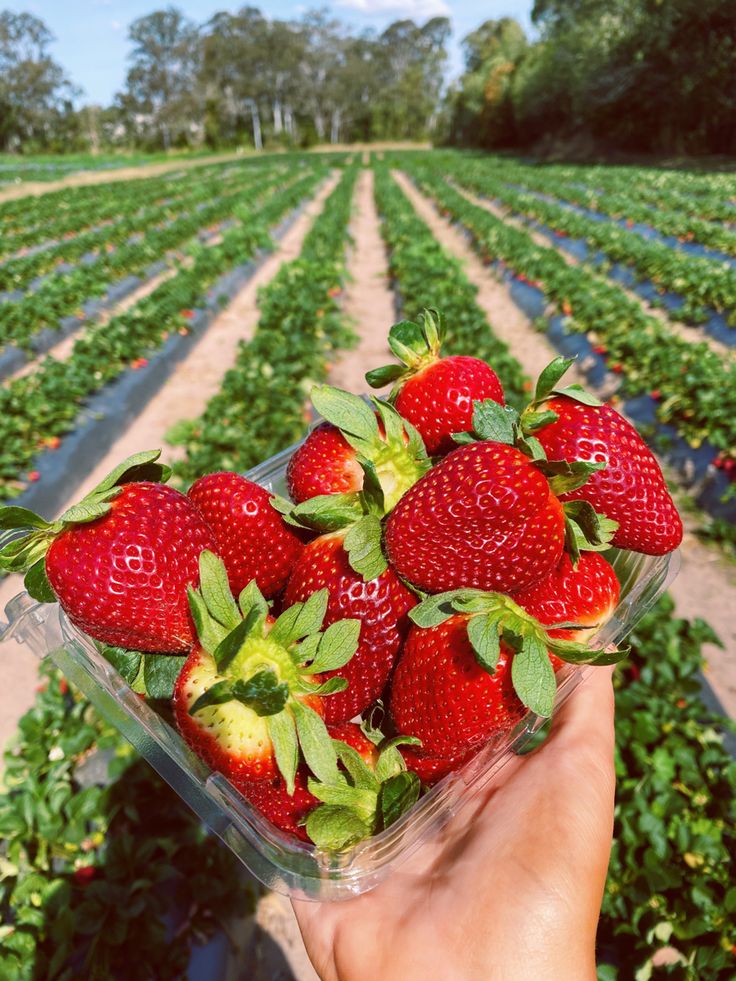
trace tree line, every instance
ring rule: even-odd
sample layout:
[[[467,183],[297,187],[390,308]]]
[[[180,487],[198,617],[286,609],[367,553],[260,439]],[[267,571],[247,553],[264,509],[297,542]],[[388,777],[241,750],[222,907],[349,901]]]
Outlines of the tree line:
[[[198,25],[173,6],[134,20],[127,31],[131,47],[125,84],[109,106],[79,105],[81,94],[49,54],[53,37],[42,21],[29,13],[0,12],[0,148],[23,151],[134,148],[150,150],[178,147],[295,146],[356,141],[433,139],[436,143],[563,153],[630,152],[706,154],[736,152],[736,3],[732,0],[535,0],[531,16],[539,35],[531,41],[514,19],[488,20],[463,39],[465,67],[459,78],[446,85],[449,20],[437,16],[420,25],[409,19],[395,21],[383,31],[354,31],[322,10],[291,20],[270,19],[254,6],[217,14]]]

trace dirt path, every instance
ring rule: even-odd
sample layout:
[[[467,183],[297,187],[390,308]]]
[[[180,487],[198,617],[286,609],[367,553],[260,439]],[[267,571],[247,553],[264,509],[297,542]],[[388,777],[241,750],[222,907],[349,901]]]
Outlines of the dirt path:
[[[722,640],[724,650],[708,645],[705,651],[708,661],[706,676],[727,712],[736,719],[736,621],[732,615],[736,605],[736,567],[727,561],[717,547],[705,546],[692,532],[692,520],[685,515],[686,533],[681,549],[682,564],[680,573],[670,590],[676,603],[677,613],[686,618],[700,617],[710,624]],[[477,301],[486,312],[495,332],[508,343],[511,351],[530,375],[534,378],[556,353],[550,342],[535,330],[531,322],[513,302],[507,286],[496,279],[493,273],[483,265],[460,231],[439,215],[430,201],[419,192],[403,174],[394,175],[420,216],[429,226],[440,243],[463,262],[466,275],[479,289]]]
[[[204,409],[209,399],[219,390],[223,376],[235,360],[240,340],[250,338],[260,316],[255,300],[258,288],[273,278],[281,264],[298,256],[303,239],[326,198],[337,182],[337,176],[332,176],[322,187],[254,275],[216,318],[185,360],[181,362],[159,393],[148,403],[126,432],[113,444],[62,510],[78,500],[101,480],[120,460],[142,449],[165,446],[164,435],[173,423],[184,418],[196,418]],[[0,750],[14,733],[19,718],[32,702],[37,682],[37,664],[32,654],[23,646],[10,641],[2,647],[3,684],[0,688]],[[10,576],[0,584],[0,620],[7,602],[23,588],[20,576]],[[173,459],[176,451],[165,447],[164,458]]]
[[[349,281],[346,288],[342,306],[352,322],[359,339],[358,346],[344,353],[330,371],[329,378],[331,384],[359,394],[369,390],[363,375],[369,368],[376,367],[393,360],[386,339],[389,326],[395,322],[394,295],[389,285],[387,260],[384,244],[379,232],[379,222],[373,196],[373,170],[362,170],[357,182],[350,231],[353,242],[348,263]]]
[[[157,176],[174,170],[183,169],[243,158],[243,154],[229,152],[191,159],[181,159],[121,168],[114,170],[94,170],[80,171],[55,181],[41,182],[27,182],[0,189],[0,203],[28,196],[36,196],[70,187],[95,185]]]
[[[723,343],[712,337],[700,328],[688,325],[672,318],[661,308],[654,306],[634,291],[617,282],[595,272],[594,268],[589,266],[587,271],[598,280],[617,287],[630,299],[638,303],[647,314],[654,317],[667,327],[669,331],[688,343],[703,342],[722,359],[731,360],[736,359],[736,349]],[[452,182],[452,186],[471,203],[484,209],[510,226],[527,233],[535,243],[541,247],[555,249],[554,244],[542,233],[527,226],[524,220],[512,214],[511,209],[505,208],[485,198],[480,197]],[[556,249],[561,258],[571,267],[582,266],[583,262],[562,249]]]

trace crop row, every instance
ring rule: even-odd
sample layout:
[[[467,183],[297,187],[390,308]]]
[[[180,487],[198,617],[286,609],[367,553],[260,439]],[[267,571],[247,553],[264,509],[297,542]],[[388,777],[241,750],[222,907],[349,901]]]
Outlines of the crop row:
[[[526,189],[532,189],[594,211],[617,220],[626,221],[628,227],[635,222],[647,225],[665,236],[672,236],[683,242],[695,242],[736,256],[736,231],[718,222],[705,220],[678,210],[656,209],[639,200],[630,192],[593,189],[561,180],[555,180],[553,176],[536,168],[510,165],[505,172],[507,182],[522,183]]]
[[[244,174],[238,174],[227,179],[216,176],[182,187],[179,194],[154,205],[130,212],[122,210],[120,219],[116,222],[75,235],[47,249],[13,259],[0,266],[0,290],[14,290],[27,287],[37,277],[65,263],[73,262],[87,256],[91,259],[105,252],[109,254],[119,247],[131,246],[135,244],[131,239],[161,228],[175,219],[215,200],[221,200],[227,193],[245,191],[264,179],[263,170],[253,169]],[[282,175],[285,168],[272,168],[272,175]]]
[[[436,200],[445,213],[469,230],[475,247],[486,260],[500,260],[518,277],[536,287],[567,316],[566,329],[587,334],[606,351],[613,370],[622,372],[622,392],[633,395],[649,393],[657,400],[657,416],[661,422],[671,422],[693,448],[707,440],[726,453],[736,445],[736,366],[724,363],[705,343],[690,343],[671,333],[661,321],[645,313],[640,304],[614,285],[581,266],[569,266],[555,249],[537,245],[525,231],[514,228],[465,198],[433,170],[414,162],[408,168],[421,188]]]
[[[555,232],[585,241],[592,252],[599,249],[608,260],[632,266],[640,280],[650,279],[661,290],[668,289],[683,297],[684,302],[677,315],[694,324],[709,319],[705,305],[729,315],[729,323],[736,325],[736,270],[730,264],[683,254],[660,242],[648,241],[638,234],[611,223],[601,222],[507,185],[505,180],[490,174],[479,164],[467,164],[459,160],[449,173],[462,186],[488,196],[512,209],[515,213],[539,221]],[[591,253],[590,260],[596,261]]]
[[[193,261],[126,312],[87,331],[75,341],[71,356],[62,362],[48,357],[33,374],[12,381],[0,393],[0,490],[4,496],[12,496],[22,488],[15,482],[41,448],[74,429],[81,406],[89,397],[159,346],[173,333],[187,331],[187,316],[205,301],[208,289],[227,271],[243,264],[260,248],[267,248],[271,242],[267,229],[275,224],[312,190],[325,171],[314,167],[296,184],[265,194],[258,204],[242,205],[239,214],[241,221],[225,233],[220,244],[210,247],[198,246],[192,250]]]
[[[508,401],[519,406],[524,400],[524,387],[527,379],[517,359],[510,353],[507,345],[496,336],[483,311],[476,302],[477,289],[467,278],[460,263],[439,244],[426,224],[419,218],[408,200],[391,176],[386,166],[378,165],[376,169],[375,192],[377,207],[382,219],[381,232],[390,251],[389,269],[405,315],[414,319],[428,303],[441,311],[448,326],[448,337],[443,349],[449,354],[472,354],[488,361],[501,378]]]
[[[353,193],[357,170],[348,166],[304,240],[299,258],[283,265],[275,277],[259,294],[260,319],[252,341],[241,343],[235,365],[226,373],[220,391],[210,400],[201,418],[177,424],[167,436],[172,444],[186,446],[186,458],[174,465],[176,476],[187,484],[200,474],[219,469],[247,470],[299,439],[305,428],[305,407],[312,385],[324,379],[335,351],[351,346],[356,341],[340,307],[339,296],[346,278],[345,253]]]
[[[77,309],[88,298],[105,295],[111,283],[125,276],[138,274],[176,248],[196,246],[198,232],[231,217],[238,218],[241,207],[248,208],[250,199],[283,182],[284,178],[276,172],[271,178],[258,181],[244,189],[232,190],[198,210],[186,211],[169,224],[149,231],[143,238],[132,241],[112,252],[103,252],[93,263],[80,265],[67,272],[46,278],[38,288],[16,303],[7,303],[0,310],[0,343],[14,343],[18,348],[31,349],[33,334],[45,327],[57,329],[61,318]]]

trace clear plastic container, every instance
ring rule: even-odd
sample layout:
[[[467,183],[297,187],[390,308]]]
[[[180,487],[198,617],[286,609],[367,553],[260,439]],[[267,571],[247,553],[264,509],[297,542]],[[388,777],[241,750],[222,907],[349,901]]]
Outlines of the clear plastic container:
[[[339,854],[327,854],[280,831],[251,807],[222,775],[213,772],[190,751],[175,729],[166,723],[146,702],[137,696],[86,636],[69,623],[57,604],[39,605],[23,592],[6,605],[7,624],[0,629],[0,639],[10,636],[27,644],[40,657],[50,656],[62,671],[121,732],[258,879],[271,889],[297,897],[326,901],[353,897],[374,888],[445,824],[458,809],[474,797],[545,721],[531,713],[507,736],[491,741],[465,766],[441,780],[389,829]],[[676,552],[660,558],[613,550],[608,555],[621,582],[621,600],[614,614],[596,638],[597,645],[619,644],[675,577],[680,562]],[[273,492],[285,494],[285,468],[292,449],[282,452],[246,474]],[[594,668],[566,665],[558,674],[559,684],[555,712]]]

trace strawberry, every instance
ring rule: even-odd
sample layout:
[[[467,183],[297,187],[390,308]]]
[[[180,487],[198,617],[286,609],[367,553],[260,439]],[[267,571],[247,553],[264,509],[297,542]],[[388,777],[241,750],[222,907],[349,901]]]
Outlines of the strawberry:
[[[450,773],[459,768],[473,755],[472,751],[468,753],[464,751],[453,757],[444,758],[427,755],[422,750],[412,746],[402,746],[400,750],[408,770],[416,774],[424,785],[432,786]]]
[[[305,841],[309,841],[303,822],[307,816],[321,802],[308,790],[309,770],[303,765],[297,770],[293,794],[289,794],[285,781],[280,774],[270,781],[236,783],[237,788],[250,803],[273,824],[280,829],[295,835]],[[374,766],[378,756],[376,746],[364,734],[359,725],[351,723],[344,723],[340,725],[328,725],[327,730],[331,738],[340,740],[354,749],[368,766]]]
[[[489,441],[473,443],[456,448],[406,492],[386,521],[385,544],[388,559],[400,575],[423,592],[436,592],[470,586],[482,589],[510,590],[525,588],[547,575],[559,561],[565,540],[565,520],[561,506],[544,475],[515,447]]]
[[[287,468],[287,482],[290,495],[297,504],[322,495],[357,494],[363,490],[365,468],[383,494],[385,510],[390,510],[404,491],[430,467],[420,436],[405,423],[392,406],[373,398],[373,408],[357,396],[323,384],[312,389],[311,398],[316,409],[327,421],[315,429],[293,455]]]
[[[336,776],[337,758],[322,720],[324,697],[345,687],[345,682],[337,676],[323,683],[321,669],[340,668],[356,650],[360,624],[354,620],[340,620],[321,633],[327,602],[325,589],[286,610],[275,622],[254,580],[241,594],[237,605],[230,593],[224,562],[206,550],[200,557],[200,590],[189,589],[189,601],[200,640],[188,657],[176,683],[173,699],[174,718],[185,741],[207,764],[236,783],[272,779],[280,772],[289,793],[293,793],[301,751],[310,771],[326,781]]]
[[[551,637],[540,623],[506,595],[463,589],[427,598],[411,611],[412,626],[391,683],[390,710],[397,732],[420,738],[422,754],[453,760],[481,746],[490,738],[508,734],[530,710],[543,717],[551,716],[557,687],[549,653],[577,663],[612,663],[624,656],[622,652],[592,650],[576,642]]]
[[[156,462],[161,451],[142,452],[127,459],[80,502],[51,524],[26,509],[11,506],[0,509],[0,528],[13,532],[24,528],[28,533],[7,543],[0,553],[0,569],[11,572],[26,571],[26,588],[35,599],[47,603],[57,599],[72,623],[92,637],[107,644],[143,651],[187,652],[195,641],[187,601],[187,588],[198,582],[198,561],[201,550],[215,547],[214,536],[194,503],[184,495],[160,482],[167,479],[171,471]]]
[[[363,574],[351,566],[351,551],[362,548],[361,525],[357,524],[347,531],[343,529],[318,537],[306,545],[293,570],[286,589],[285,600],[286,605],[303,600],[317,589],[328,589],[329,595],[325,624],[330,624],[342,617],[355,617],[362,623],[357,653],[339,672],[348,682],[348,689],[332,696],[325,706],[325,719],[332,723],[350,719],[359,714],[379,697],[387,681],[409,624],[407,614],[418,600],[380,556],[375,565],[361,566]]]
[[[297,504],[319,495],[360,492],[363,485],[363,471],[357,460],[356,450],[350,445],[337,427],[324,421],[312,431],[290,459],[287,469],[287,484],[290,496]]]
[[[372,387],[382,387],[389,382],[395,382],[390,398],[399,413],[415,427],[424,441],[427,452],[433,456],[446,454],[456,447],[452,435],[470,429],[474,400],[491,399],[501,404],[504,400],[502,386],[496,374],[487,363],[475,357],[459,356],[439,357],[444,333],[443,321],[436,311],[424,310],[418,323],[403,321],[390,328],[389,346],[402,363],[390,365],[368,372],[365,378]]]
[[[292,567],[303,547],[302,537],[289,526],[271,505],[273,495],[257,484],[236,473],[213,473],[199,478],[189,490],[188,496],[197,506],[214,533],[217,549],[227,569],[231,589],[237,596],[253,578],[265,597],[271,598],[281,591],[285,585]]]
[[[552,372],[537,394],[533,403],[522,415],[522,428],[530,418],[547,416],[545,424],[535,429],[535,435],[544,452],[552,459],[576,459],[604,464],[600,472],[594,473],[585,484],[560,495],[564,502],[585,502],[619,524],[611,543],[616,547],[653,555],[665,554],[676,549],[682,540],[683,526],[658,462],[633,426],[611,406],[602,404],[578,386],[557,390],[554,386],[571,362],[557,358],[547,370]]]

